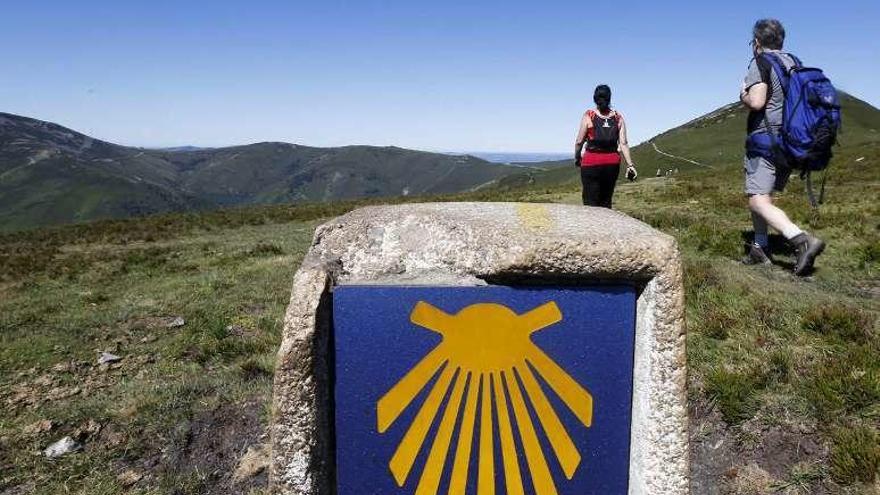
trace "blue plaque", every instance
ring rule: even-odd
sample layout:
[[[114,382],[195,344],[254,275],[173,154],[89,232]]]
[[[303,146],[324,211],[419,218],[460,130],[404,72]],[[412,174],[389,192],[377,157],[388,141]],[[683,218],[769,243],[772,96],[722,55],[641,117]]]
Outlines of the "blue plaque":
[[[423,287],[339,286],[333,293],[335,383],[336,478],[339,495],[531,494],[542,495],[626,494],[628,486],[636,291],[627,285],[583,287]]]

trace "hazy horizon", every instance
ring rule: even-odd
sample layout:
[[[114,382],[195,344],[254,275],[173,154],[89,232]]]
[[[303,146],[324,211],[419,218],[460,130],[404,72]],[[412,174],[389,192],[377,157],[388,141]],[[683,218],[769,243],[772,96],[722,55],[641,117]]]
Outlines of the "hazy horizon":
[[[869,63],[880,49],[880,38],[874,34],[880,6],[876,1],[844,0],[834,5],[834,16],[816,15],[820,2],[784,0],[746,10],[740,5],[633,2],[624,12],[610,6],[603,12],[612,28],[599,31],[592,17],[597,11],[572,2],[548,7],[525,2],[425,5],[402,2],[327,2],[317,5],[269,1],[256,8],[229,1],[176,3],[124,4],[104,0],[51,6],[21,2],[9,6],[0,20],[0,41],[10,48],[0,89],[0,110],[57,123],[109,142],[146,148],[231,146],[263,141],[280,141],[320,147],[351,145],[395,146],[429,151],[480,150],[484,153],[568,153],[581,114],[591,103],[592,88],[600,82],[613,86],[613,103],[626,117],[633,145],[735,100],[749,57],[750,28],[758,17],[780,17],[788,32],[786,47],[812,65],[823,67],[838,87],[875,106],[880,105],[880,69]]]

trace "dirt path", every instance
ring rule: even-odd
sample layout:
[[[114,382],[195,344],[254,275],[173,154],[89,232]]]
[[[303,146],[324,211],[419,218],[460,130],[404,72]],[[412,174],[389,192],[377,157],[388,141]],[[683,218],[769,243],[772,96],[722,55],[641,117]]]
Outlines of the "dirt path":
[[[658,154],[671,158],[682,161],[702,167],[709,168],[713,166],[705,164],[686,158],[668,153],[661,150],[654,142],[650,142],[653,148]]]

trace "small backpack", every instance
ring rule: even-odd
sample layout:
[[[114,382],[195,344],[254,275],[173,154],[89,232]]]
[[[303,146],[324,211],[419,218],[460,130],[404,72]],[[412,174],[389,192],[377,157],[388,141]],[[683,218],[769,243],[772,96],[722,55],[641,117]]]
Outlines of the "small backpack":
[[[602,116],[597,112],[590,111],[590,115],[593,126],[592,137],[588,140],[587,149],[593,151],[612,152],[616,152],[618,149],[620,129],[617,112],[607,118]]]
[[[784,94],[783,117],[780,146],[785,154],[790,167],[801,171],[802,178],[806,178],[811,205],[816,206],[822,199],[817,202],[813,194],[810,179],[811,172],[824,170],[828,165],[832,156],[832,147],[837,141],[837,135],[841,125],[841,108],[838,94],[831,82],[824,74],[821,69],[804,67],[798,58],[790,55],[795,64],[788,70],[778,56],[765,53],[763,57],[773,68],[781,84]]]

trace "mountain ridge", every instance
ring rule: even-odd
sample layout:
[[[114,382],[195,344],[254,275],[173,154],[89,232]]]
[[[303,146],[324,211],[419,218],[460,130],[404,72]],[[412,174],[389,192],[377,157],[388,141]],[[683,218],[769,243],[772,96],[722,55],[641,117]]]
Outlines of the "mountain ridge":
[[[108,218],[252,204],[323,201],[416,194],[436,194],[462,192],[489,185],[503,176],[520,172],[519,168],[496,164],[470,156],[457,156],[386,146],[352,145],[334,148],[323,148],[271,141],[217,148],[195,148],[153,149],[119,145],[98,139],[54,123],[8,113],[0,113],[0,229],[8,230]]]

